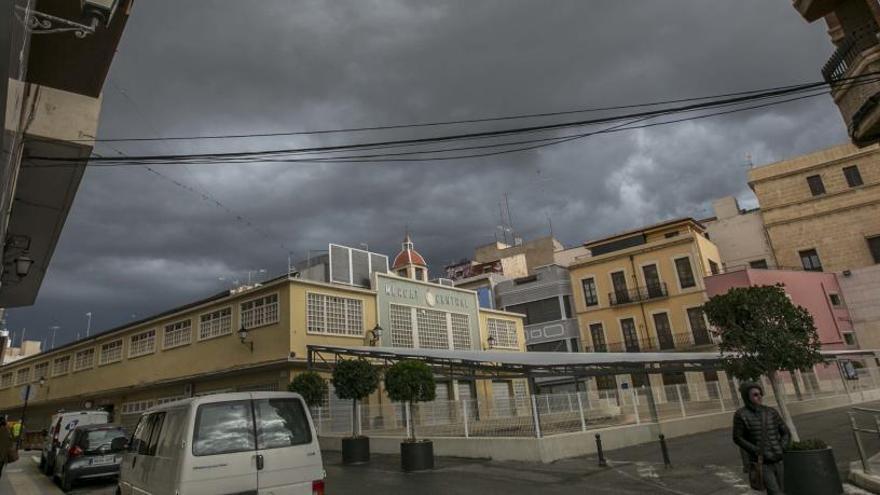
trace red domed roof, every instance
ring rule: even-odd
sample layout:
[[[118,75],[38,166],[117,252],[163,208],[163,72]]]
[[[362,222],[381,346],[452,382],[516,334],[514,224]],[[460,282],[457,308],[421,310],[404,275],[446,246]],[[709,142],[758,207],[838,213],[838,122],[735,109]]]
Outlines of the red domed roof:
[[[427,264],[423,257],[415,250],[410,236],[407,234],[402,245],[402,251],[396,256],[392,265],[392,270],[396,270],[404,266],[411,264],[423,267],[427,267]]]
[[[411,249],[407,249],[400,252],[395,258],[393,263],[392,270],[397,270],[397,269],[410,264],[426,267],[428,267],[423,257],[417,252]]]

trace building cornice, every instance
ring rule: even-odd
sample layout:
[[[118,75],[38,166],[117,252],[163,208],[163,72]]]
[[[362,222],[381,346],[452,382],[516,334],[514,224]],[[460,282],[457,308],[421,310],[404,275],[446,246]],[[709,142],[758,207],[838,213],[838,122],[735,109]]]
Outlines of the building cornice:
[[[619,258],[653,251],[662,248],[682,244],[696,243],[696,233],[687,233],[674,237],[632,247],[596,256],[580,261],[574,261],[569,267],[570,270],[602,263]]]

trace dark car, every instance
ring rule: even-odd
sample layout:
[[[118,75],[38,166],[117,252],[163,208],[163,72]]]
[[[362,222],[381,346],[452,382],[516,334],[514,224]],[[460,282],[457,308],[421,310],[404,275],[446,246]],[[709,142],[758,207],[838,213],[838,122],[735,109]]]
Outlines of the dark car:
[[[129,434],[120,426],[108,424],[77,427],[68,434],[59,448],[55,458],[53,475],[64,491],[70,490],[73,484],[80,480],[118,476],[123,452],[127,446]]]

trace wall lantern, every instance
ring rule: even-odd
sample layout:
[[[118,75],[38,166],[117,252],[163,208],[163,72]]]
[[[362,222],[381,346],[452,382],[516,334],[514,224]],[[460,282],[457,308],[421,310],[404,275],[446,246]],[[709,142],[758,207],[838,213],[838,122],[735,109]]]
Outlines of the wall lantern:
[[[488,349],[490,349],[494,348],[497,342],[496,337],[492,334],[490,334],[487,339]]]
[[[382,327],[377,324],[374,328],[367,333],[370,335],[370,346],[376,346],[379,342],[382,335],[383,331]]]
[[[239,339],[242,344],[249,345],[251,352],[253,352],[253,340],[248,341],[248,331],[243,324],[238,332]]]
[[[30,269],[34,262],[34,260],[29,257],[24,255],[18,257],[14,260],[16,275],[20,278],[26,277],[30,270]]]

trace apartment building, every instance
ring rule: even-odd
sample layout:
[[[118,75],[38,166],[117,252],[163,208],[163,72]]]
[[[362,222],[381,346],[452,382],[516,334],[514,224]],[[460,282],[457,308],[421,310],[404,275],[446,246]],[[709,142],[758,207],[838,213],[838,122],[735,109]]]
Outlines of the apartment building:
[[[585,349],[589,352],[635,352],[700,349],[711,348],[714,344],[702,307],[706,299],[703,277],[721,272],[721,260],[718,249],[707,237],[703,226],[691,218],[681,218],[591,241],[583,244],[593,255],[571,263],[569,267],[576,316]],[[662,378],[664,385],[685,383],[685,374],[667,373]],[[692,380],[717,380],[717,374],[704,377],[691,377]],[[614,388],[617,384],[597,382],[599,388]],[[637,386],[643,378],[633,374],[632,383]]]
[[[567,268],[555,264],[536,268],[532,275],[503,281],[496,286],[496,293],[500,306],[508,311],[525,315],[524,326],[527,350],[532,351],[557,352],[578,352],[582,350],[581,337],[576,318],[573,313],[571,300],[572,294],[570,277]]]
[[[730,196],[713,201],[714,217],[700,220],[701,224],[705,227],[707,236],[718,248],[725,270],[748,268],[761,269],[772,269],[776,267],[775,257],[769,243],[765,229],[760,209],[756,208],[746,210],[741,208],[736,197]]]
[[[865,146],[877,142],[880,137],[880,106],[876,105],[880,90],[880,83],[874,75],[880,68],[880,7],[876,0],[793,0],[793,7],[810,23],[824,18],[828,28],[828,32],[835,50],[821,69],[823,77],[831,87],[831,94],[847,127],[852,142],[858,146]]]
[[[815,271],[838,272],[844,301],[849,309],[859,344],[864,348],[880,348],[880,310],[875,302],[880,299],[880,146],[874,144],[860,149],[851,144],[845,144],[749,170],[749,184],[759,201],[768,239],[779,267]]]

